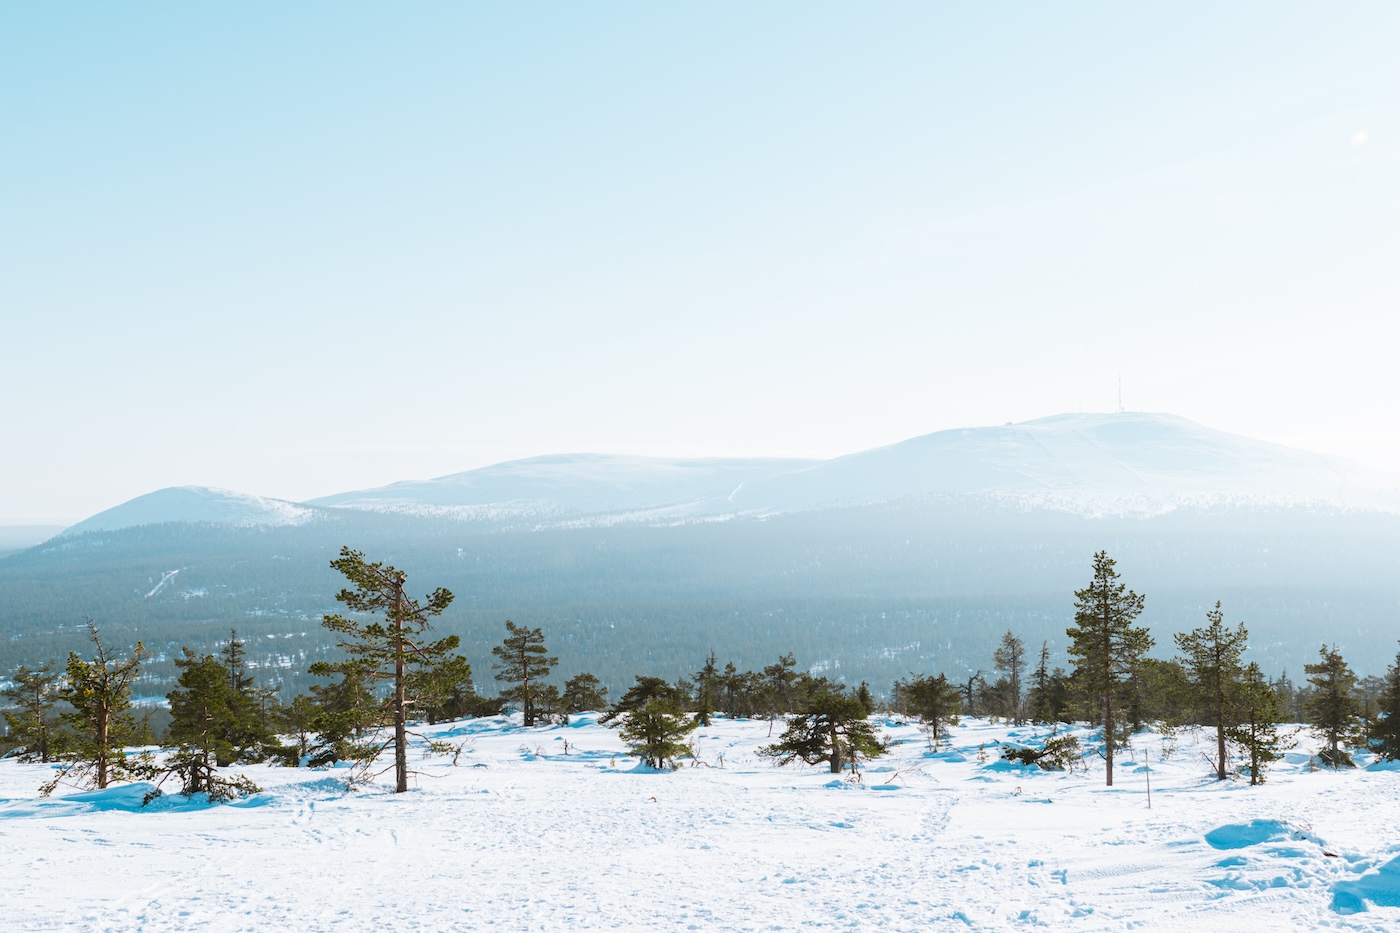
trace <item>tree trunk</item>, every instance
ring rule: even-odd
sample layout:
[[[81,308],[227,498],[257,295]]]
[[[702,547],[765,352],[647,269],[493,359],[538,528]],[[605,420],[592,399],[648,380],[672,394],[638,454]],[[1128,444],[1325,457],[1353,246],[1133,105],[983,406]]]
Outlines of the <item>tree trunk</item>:
[[[1217,667],[1216,690],[1216,720],[1217,742],[1217,779],[1223,781],[1227,779],[1226,768],[1226,758],[1225,717],[1222,675]]]
[[[108,785],[109,778],[108,769],[108,749],[109,715],[105,707],[99,707],[97,728],[96,781],[98,789],[105,789]]]
[[[403,578],[395,579],[394,588],[395,673],[395,753],[396,793],[406,792],[408,788],[406,741],[406,709],[404,639],[402,614],[403,592]]]

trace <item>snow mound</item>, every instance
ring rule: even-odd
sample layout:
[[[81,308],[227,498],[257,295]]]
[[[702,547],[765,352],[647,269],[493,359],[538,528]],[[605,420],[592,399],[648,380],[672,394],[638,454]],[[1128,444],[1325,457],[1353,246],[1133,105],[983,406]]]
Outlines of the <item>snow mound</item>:
[[[1365,874],[1357,879],[1337,882],[1333,887],[1333,909],[1340,913],[1360,913],[1368,910],[1367,902],[1382,907],[1400,907],[1400,856],[1380,866],[1376,871]]]
[[[1233,850],[1257,845],[1267,842],[1295,838],[1294,830],[1282,821],[1258,819],[1242,824],[1230,824],[1216,828],[1205,834],[1205,841],[1213,848],[1220,850]]]

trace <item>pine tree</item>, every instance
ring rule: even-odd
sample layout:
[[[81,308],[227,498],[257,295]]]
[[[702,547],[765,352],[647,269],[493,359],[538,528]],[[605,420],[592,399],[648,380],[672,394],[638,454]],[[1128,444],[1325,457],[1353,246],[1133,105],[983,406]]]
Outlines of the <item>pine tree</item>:
[[[831,773],[840,773],[848,766],[856,772],[861,760],[877,756],[886,750],[886,745],[878,737],[859,700],[843,689],[832,686],[810,698],[790,721],[778,742],[759,749],[759,753],[776,759],[780,765],[800,759],[810,764],[827,761]]]
[[[628,713],[619,730],[620,737],[628,744],[630,753],[644,760],[647,766],[658,770],[674,764],[676,759],[691,754],[690,747],[682,740],[699,726],[699,721],[687,716],[684,707],[674,698],[652,697],[639,707]]]
[[[1376,751],[1382,759],[1391,761],[1400,760],[1400,653],[1397,654],[1395,661],[1388,669],[1379,702],[1379,716],[1373,730],[1373,736],[1376,741]]]
[[[1358,731],[1358,705],[1353,693],[1355,675],[1334,644],[1330,649],[1324,644],[1320,650],[1320,662],[1304,666],[1308,681],[1316,690],[1306,703],[1309,721],[1329,745],[1318,757],[1331,768],[1354,767],[1352,759],[1343,746],[1356,740]]]
[[[610,725],[620,720],[619,734],[628,744],[632,754],[643,759],[647,766],[660,770],[691,751],[682,740],[700,724],[686,715],[684,691],[660,678],[638,675],[635,683],[614,706],[599,718],[599,722]]]
[[[361,767],[368,767],[382,750],[381,743],[370,741],[373,731],[384,721],[386,704],[375,698],[369,687],[369,680],[362,672],[363,664],[344,664],[339,667],[340,679],[329,684],[310,686],[311,701],[316,707],[314,722],[316,738],[309,751],[308,767],[319,767],[344,761],[352,762]],[[311,673],[316,674],[319,669],[312,664]]]
[[[1076,674],[1083,688],[1097,706],[1104,726],[1106,767],[1106,786],[1113,786],[1114,751],[1118,740],[1115,731],[1115,699],[1139,660],[1154,643],[1148,631],[1133,624],[1144,609],[1144,598],[1119,583],[1114,561],[1101,551],[1094,556],[1092,581],[1088,587],[1075,591],[1076,603],[1075,625],[1066,631],[1071,641],[1069,652],[1076,662]]]
[[[1273,762],[1282,758],[1287,748],[1292,747],[1291,736],[1282,736],[1276,727],[1281,714],[1278,694],[1255,663],[1251,663],[1241,670],[1235,699],[1236,721],[1224,729],[1226,738],[1242,748],[1248,759],[1251,786],[1264,783],[1267,768]]]
[[[436,588],[423,603],[409,597],[404,590],[406,575],[389,565],[366,562],[363,554],[344,546],[330,566],[345,576],[354,587],[341,590],[335,597],[353,613],[383,613],[384,621],[363,622],[336,614],[324,615],[322,626],[343,636],[337,646],[347,653],[349,659],[339,662],[318,661],[309,668],[312,675],[354,677],[366,682],[389,681],[394,689],[386,706],[393,728],[393,737],[379,746],[378,752],[392,745],[395,753],[396,794],[408,791],[407,742],[407,714],[411,705],[427,706],[435,701],[442,681],[425,673],[443,665],[460,643],[455,635],[431,642],[424,637],[430,630],[429,619],[441,614],[451,602],[454,594],[443,588]],[[361,761],[371,760],[366,749]]]
[[[778,662],[763,669],[764,683],[769,701],[769,716],[770,720],[775,716],[793,711],[796,707],[795,686],[798,680],[795,657],[792,652],[779,656]]]
[[[1195,705],[1207,714],[1209,723],[1215,726],[1217,751],[1215,772],[1219,781],[1227,778],[1226,731],[1231,719],[1230,712],[1239,691],[1242,673],[1241,656],[1248,643],[1247,631],[1242,622],[1232,631],[1224,625],[1221,604],[1217,601],[1215,608],[1207,613],[1208,625],[1173,636],[1182,655],[1181,662],[1189,673],[1194,692]]]
[[[696,691],[696,720],[699,725],[708,727],[715,712],[716,694],[718,688],[719,674],[716,664],[715,654],[712,650],[707,656],[702,669],[693,675]]]
[[[225,777],[218,772],[240,758],[247,749],[237,744],[244,741],[245,723],[240,721],[240,686],[247,687],[212,655],[199,656],[186,649],[183,657],[174,662],[182,672],[178,680],[178,687],[167,694],[171,711],[170,740],[179,746],[164,764],[166,773],[180,776],[182,795],[203,793],[216,802],[257,793],[260,789],[247,777]]]
[[[148,753],[129,758],[125,751],[126,746],[142,743],[149,738],[148,730],[131,715],[131,691],[141,674],[141,667],[150,654],[139,641],[128,658],[120,659],[104,645],[95,622],[88,618],[86,624],[95,648],[92,660],[85,660],[70,652],[66,670],[66,681],[58,696],[73,708],[61,718],[73,730],[71,739],[63,744],[64,763],[51,780],[41,787],[41,795],[48,796],[61,783],[84,788],[104,789],[114,781],[146,779],[154,774],[153,760]]]
[[[939,740],[946,732],[946,726],[956,718],[960,708],[961,694],[957,687],[949,682],[945,674],[940,673],[936,676],[916,675],[911,674],[909,680],[896,681],[894,688],[897,700],[913,715],[919,718],[933,748],[937,748]]]
[[[226,702],[231,718],[225,738],[237,751],[237,757],[250,761],[261,761],[271,756],[276,756],[291,764],[292,750],[281,745],[276,736],[276,729],[280,705],[272,691],[258,688],[252,676],[248,674],[244,643],[237,638],[236,630],[230,630],[230,636],[218,655],[218,663],[225,672],[227,684]]]
[[[54,662],[50,661],[33,670],[24,665],[19,665],[11,676],[11,683],[2,690],[0,694],[14,703],[17,708],[4,713],[12,740],[22,748],[20,760],[50,762],[58,750],[55,746],[56,737],[51,714],[59,695],[59,675],[53,671]]]
[[[508,634],[501,644],[491,650],[501,663],[494,665],[498,672],[495,676],[496,680],[517,685],[499,693],[506,702],[520,703],[526,728],[535,726],[537,716],[536,705],[544,684],[543,680],[558,662],[557,657],[548,657],[541,629],[516,626],[512,621],[505,621]]]
[[[1011,717],[1014,725],[1022,725],[1022,699],[1021,674],[1025,667],[1024,650],[1023,642],[1009,630],[1003,636],[999,646],[994,653],[994,663],[998,670],[1005,672],[1007,683],[1005,688],[1009,701]]]
[[[600,711],[607,705],[607,690],[594,674],[583,672],[566,681],[563,698],[566,712],[571,713],[587,711]]]
[[[1043,642],[1037,665],[1032,675],[1031,688],[1028,695],[1031,722],[1044,723],[1052,722],[1051,693],[1048,641]]]

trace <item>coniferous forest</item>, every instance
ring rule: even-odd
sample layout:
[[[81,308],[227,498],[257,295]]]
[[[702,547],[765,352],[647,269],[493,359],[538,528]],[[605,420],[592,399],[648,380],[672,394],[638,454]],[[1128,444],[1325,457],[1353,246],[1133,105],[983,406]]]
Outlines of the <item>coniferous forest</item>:
[[[335,639],[336,659],[313,662],[310,690],[290,696],[249,668],[247,643],[234,630],[210,653],[185,647],[173,662],[179,674],[167,695],[168,715],[157,718],[132,702],[152,653],[141,641],[128,650],[114,647],[89,618],[86,650],[13,669],[5,689],[6,750],[21,759],[60,763],[42,793],[64,786],[101,789],[116,781],[152,780],[154,797],[166,786],[219,801],[258,792],[256,783],[222,771],[235,763],[275,762],[291,767],[348,763],[352,785],[392,770],[396,792],[409,788],[408,749],[413,726],[519,710],[525,727],[564,722],[584,711],[602,711],[599,722],[616,727],[632,753],[654,769],[670,768],[695,755],[685,737],[715,717],[769,720],[778,733],[760,752],[782,762],[826,763],[833,774],[852,773],[887,749],[870,720],[878,711],[920,721],[934,749],[961,715],[1051,726],[1051,737],[1039,747],[1005,747],[1006,758],[1048,769],[1069,769],[1083,752],[1073,736],[1053,737],[1058,726],[1085,722],[1096,729],[1108,786],[1114,783],[1114,757],[1149,723],[1165,734],[1187,727],[1208,728],[1214,737],[1210,772],[1220,781],[1236,775],[1258,785],[1291,746],[1302,723],[1323,741],[1317,764],[1334,769],[1353,767],[1353,751],[1363,748],[1384,760],[1400,760],[1400,651],[1383,675],[1358,676],[1337,645],[1322,644],[1298,680],[1243,660],[1251,632],[1217,602],[1192,630],[1172,633],[1176,654],[1152,657],[1158,636],[1142,622],[1148,596],[1129,587],[1107,551],[1094,553],[1087,583],[1065,596],[1074,606],[1067,665],[1052,664],[1047,640],[1036,647],[1008,628],[975,672],[922,669],[883,685],[840,683],[785,651],[763,666],[742,669],[717,650],[696,658],[692,671],[676,679],[638,671],[609,703],[609,689],[590,671],[559,670],[546,631],[507,620],[491,666],[503,689],[483,697],[458,635],[435,632],[433,623],[457,598],[443,586],[416,596],[407,572],[346,547],[330,565],[346,583],[334,597],[343,609],[319,620]],[[158,744],[167,754],[130,750]]]

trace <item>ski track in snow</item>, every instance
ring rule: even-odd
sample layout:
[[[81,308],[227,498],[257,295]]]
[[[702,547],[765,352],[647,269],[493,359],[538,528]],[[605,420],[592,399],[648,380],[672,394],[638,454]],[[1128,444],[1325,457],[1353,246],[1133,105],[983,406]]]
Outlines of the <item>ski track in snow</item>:
[[[1280,764],[1261,788],[1212,781],[1194,743],[1212,744],[1210,732],[1184,737],[1168,759],[1157,736],[1138,736],[1134,760],[1119,763],[1116,788],[1104,788],[1101,762],[1072,775],[1024,769],[998,761],[998,742],[1047,732],[970,720],[952,730],[953,753],[930,758],[923,735],[911,725],[887,723],[892,751],[868,766],[862,786],[844,783],[819,766],[775,767],[755,750],[769,741],[767,721],[720,721],[696,734],[702,765],[662,774],[637,771],[614,733],[585,716],[573,725],[525,729],[498,718],[440,725],[423,731],[447,741],[468,743],[457,768],[444,758],[411,758],[422,772],[410,793],[394,796],[382,783],[346,793],[341,769],[244,768],[267,791],[235,805],[211,806],[168,796],[140,811],[141,787],[41,801],[36,792],[47,766],[0,761],[0,872],[5,882],[4,930],[731,930],[1394,930],[1400,927],[1400,770],[1308,771],[1303,753]],[[1153,808],[1146,809],[1142,754],[1152,754]]]

